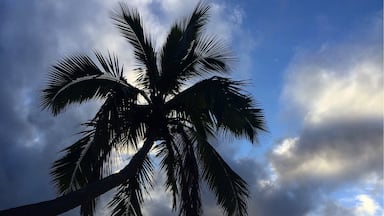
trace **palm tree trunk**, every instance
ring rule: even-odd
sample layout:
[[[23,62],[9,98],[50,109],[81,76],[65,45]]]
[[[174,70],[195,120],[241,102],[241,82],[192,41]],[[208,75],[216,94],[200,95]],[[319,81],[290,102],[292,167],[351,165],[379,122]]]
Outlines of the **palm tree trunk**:
[[[142,147],[131,159],[128,165],[119,172],[111,175],[99,181],[89,184],[78,190],[61,196],[52,200],[21,206],[0,211],[0,216],[13,216],[36,215],[57,215],[63,213],[76,207],[82,204],[84,200],[88,200],[93,199],[118,186],[124,182],[127,179],[135,175],[138,167],[142,164],[146,156],[150,150],[153,144],[153,140],[147,138]]]

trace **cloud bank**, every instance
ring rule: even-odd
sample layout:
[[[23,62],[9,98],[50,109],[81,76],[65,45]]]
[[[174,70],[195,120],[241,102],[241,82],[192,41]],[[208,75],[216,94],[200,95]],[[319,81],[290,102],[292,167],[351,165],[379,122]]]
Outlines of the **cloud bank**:
[[[377,19],[371,27],[369,35],[361,35],[362,41],[346,42],[338,44],[327,44],[314,51],[300,51],[288,67],[286,83],[282,95],[282,101],[286,106],[284,114],[292,113],[299,122],[300,133],[295,136],[285,138],[275,146],[269,155],[271,169],[276,179],[273,184],[277,187],[291,187],[310,194],[312,199],[302,199],[301,202],[312,203],[313,207],[306,212],[296,215],[380,215],[383,208],[382,192],[383,184],[383,106],[384,98],[382,41],[380,40],[377,26],[382,22]]]

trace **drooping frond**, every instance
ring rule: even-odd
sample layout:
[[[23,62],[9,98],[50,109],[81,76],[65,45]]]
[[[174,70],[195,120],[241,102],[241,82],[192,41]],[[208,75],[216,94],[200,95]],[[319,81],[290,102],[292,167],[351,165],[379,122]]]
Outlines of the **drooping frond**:
[[[225,215],[232,216],[242,216],[247,215],[247,200],[249,192],[248,191],[246,182],[237,174],[236,174],[208,142],[197,135],[196,139],[198,144],[197,146],[198,154],[199,159],[202,165],[203,173],[203,177],[212,191],[213,191],[216,197],[218,205],[220,205],[224,211]]]
[[[138,83],[144,85],[147,89],[156,90],[156,83],[159,76],[159,72],[157,66],[157,62],[156,53],[149,38],[145,34],[143,28],[141,19],[139,14],[136,10],[130,9],[125,3],[120,3],[120,8],[112,14],[112,18],[119,29],[123,35],[128,41],[132,45],[136,59],[141,66],[145,66],[143,70],[139,70],[139,76]]]
[[[134,177],[130,178],[118,188],[118,191],[112,200],[108,205],[113,208],[111,216],[142,216],[141,207],[144,200],[143,197],[143,191],[147,192],[148,187],[152,187],[151,183],[153,176],[153,166],[149,158],[147,156],[142,164],[137,164],[136,170],[136,174]]]
[[[135,100],[122,92],[115,92],[110,94],[95,116],[93,120],[85,124],[91,128],[85,135],[85,136],[76,143],[66,149],[66,155],[61,159],[55,162],[51,173],[61,193],[69,192],[78,189],[87,184],[99,180],[106,175],[111,173],[111,169],[109,157],[112,150],[121,148],[122,143],[134,136],[138,134],[135,124],[141,125],[143,120],[143,115],[137,115]],[[92,215],[95,205],[95,200],[85,200],[81,207],[81,215]],[[132,145],[136,146],[139,139],[143,137],[142,136],[128,142]],[[125,121],[130,119],[133,121]]]
[[[256,134],[261,130],[265,130],[263,114],[261,109],[256,108],[251,97],[240,92],[240,88],[243,83],[233,81],[227,78],[217,77],[213,77],[199,82],[182,92],[167,103],[168,108],[194,115],[199,114],[201,120],[214,125],[237,136],[245,136],[253,142]]]
[[[157,151],[156,157],[161,158],[160,164],[160,168],[165,171],[166,177],[165,175],[166,179],[165,185],[167,191],[168,189],[172,194],[172,210],[175,211],[177,206],[177,199],[179,192],[178,186],[177,183],[177,170],[179,169],[180,165],[180,153],[172,139],[167,139],[156,146],[155,148]]]
[[[197,159],[195,153],[195,146],[191,136],[189,136],[182,126],[180,126],[177,132],[178,134],[177,139],[175,142],[180,150],[180,161],[178,169],[178,181],[180,189],[180,200],[179,198],[180,206],[179,204],[180,215],[185,216],[196,216],[201,215],[202,211],[201,205],[200,190],[200,177]]]
[[[78,163],[79,159],[84,157],[84,150],[89,147],[89,146],[92,141],[92,132],[87,132],[82,138],[69,147],[68,147],[63,150],[67,153],[62,158],[54,162],[51,173],[53,177],[53,181],[55,182],[59,192],[64,193],[75,190],[88,182],[88,180],[84,174],[80,171]],[[77,168],[78,172],[74,172]]]
[[[60,193],[67,193],[75,190],[80,188],[88,183],[92,177],[92,173],[88,170],[96,168],[96,167],[89,163],[81,163],[85,160],[90,159],[88,152],[91,147],[93,140],[93,132],[90,131],[85,133],[84,137],[77,142],[71,146],[65,149],[67,154],[62,158],[54,163],[51,173],[54,177],[53,181],[55,182],[58,189]],[[92,200],[84,200],[84,201],[81,207],[81,215],[93,215],[94,207],[95,209],[96,199]]]
[[[90,200],[86,200],[81,204],[80,209],[80,215],[83,216],[93,216],[95,211],[95,209],[98,199],[88,199]]]
[[[149,110],[145,106],[135,104],[135,100],[124,94],[115,92],[108,97],[95,116],[94,119],[86,124],[91,129],[85,132],[85,136],[71,146],[65,149],[67,154],[61,159],[55,162],[52,170],[52,174],[60,192],[66,192],[78,189],[91,181],[91,179],[98,180],[102,175],[103,167],[109,164],[109,155],[113,148],[118,148],[128,144],[137,147],[137,143],[144,138],[146,120]],[[96,175],[97,178],[91,178]]]
[[[73,56],[64,59],[54,66],[52,68],[48,82],[48,87],[43,90],[42,101],[42,106],[51,110],[55,116],[57,114],[61,111],[70,103],[80,103],[88,100],[94,98],[106,97],[111,91],[118,88],[130,92],[135,95],[139,92],[139,90],[127,83],[121,75],[123,70],[118,65],[117,58],[106,60],[99,54],[96,55],[103,67],[107,69],[106,72],[99,68],[88,56],[83,55]]]

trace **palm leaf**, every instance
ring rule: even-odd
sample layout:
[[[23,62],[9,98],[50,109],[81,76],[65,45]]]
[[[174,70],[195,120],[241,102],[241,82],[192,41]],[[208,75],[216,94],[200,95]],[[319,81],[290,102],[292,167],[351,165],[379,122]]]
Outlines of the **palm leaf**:
[[[196,159],[194,147],[194,143],[191,136],[185,132],[184,127],[180,125],[177,132],[178,132],[179,136],[176,136],[176,140],[175,143],[177,143],[181,153],[180,158],[180,162],[178,168],[178,181],[180,189],[180,215],[189,216],[194,216],[201,215],[202,211],[201,205],[200,188],[199,181],[200,183],[200,177],[197,159]]]
[[[117,78],[124,79],[123,76],[123,67],[121,66],[120,65],[118,60],[116,56],[112,56],[109,52],[108,55],[108,57],[104,57],[100,52],[96,51],[95,50],[95,54],[99,62],[103,68],[105,72],[106,72],[112,75]]]
[[[80,55],[69,57],[61,61],[52,68],[47,88],[43,90],[42,104],[43,108],[48,108],[53,112],[54,116],[64,109],[68,104],[77,102],[80,103],[93,98],[98,98],[105,97],[112,91],[118,88],[123,89],[127,92],[131,92],[132,96],[136,95],[140,92],[138,89],[128,84],[121,76],[117,77],[114,75],[120,75],[123,71],[117,66],[104,72],[98,68],[98,66],[87,56]],[[105,66],[103,60],[98,53],[97,56],[104,68]],[[113,64],[118,64],[116,60]],[[113,68],[115,71],[111,72]]]
[[[248,197],[249,192],[248,191],[246,182],[237,174],[233,171],[230,167],[221,157],[209,143],[205,139],[197,138],[198,148],[198,155],[202,165],[203,169],[203,176],[209,187],[214,192],[216,196],[217,202],[223,209],[227,216],[240,216],[247,215],[247,205],[246,201]]]
[[[230,71],[229,64],[233,59],[232,55],[228,49],[222,41],[217,38],[213,36],[207,36],[203,36],[198,38],[196,47],[194,55],[196,56],[190,61],[185,61],[185,65],[183,65],[183,70],[188,71],[198,71],[198,74],[227,73]]]
[[[157,67],[157,63],[156,54],[151,42],[148,38],[144,33],[142,25],[141,18],[138,12],[129,8],[126,4],[120,2],[120,8],[112,14],[112,18],[119,29],[123,35],[133,47],[134,54],[139,63],[146,68],[143,70],[137,70],[140,72],[138,82],[149,89],[155,90],[159,74]]]
[[[166,190],[169,190],[172,194],[172,210],[176,210],[177,204],[177,199],[179,192],[179,190],[177,184],[177,175],[176,175],[178,167],[180,166],[179,163],[180,154],[177,148],[175,148],[175,144],[173,143],[172,139],[166,139],[168,140],[162,142],[155,147],[157,151],[156,157],[162,158],[161,159],[160,164],[160,168],[165,171],[166,177],[166,183],[165,181]]]
[[[78,189],[86,184],[99,180],[105,175],[109,175],[111,173],[109,157],[112,150],[122,148],[118,144],[129,137],[131,133],[135,133],[134,128],[127,124],[125,120],[131,116],[136,116],[136,112],[132,108],[135,100],[121,93],[115,92],[109,96],[92,121],[85,124],[87,126],[93,128],[85,133],[85,136],[72,146],[67,148],[67,154],[61,159],[55,162],[52,171],[52,175],[55,176],[54,180],[59,187],[60,192],[66,193]],[[92,215],[95,207],[96,200],[85,200],[81,207],[81,215]],[[137,143],[131,140],[131,144],[135,145]],[[138,122],[130,122],[130,124],[134,124]]]
[[[88,182],[88,180],[81,170],[77,168],[78,172],[74,172],[76,167],[80,168],[77,164],[78,159],[81,157],[83,151],[86,147],[91,142],[92,138],[92,133],[88,132],[79,140],[69,147],[68,147],[63,150],[67,153],[62,158],[54,162],[52,167],[51,174],[56,185],[60,193],[66,193],[70,191],[75,190]],[[76,174],[76,178],[72,177]]]
[[[214,193],[216,197],[218,205],[222,207],[226,215],[230,216],[239,215],[237,216],[247,215],[246,200],[249,195],[246,182],[237,174],[230,167],[215,150],[207,140],[207,134],[203,127],[197,127],[193,129],[188,130],[196,144],[197,153],[203,172],[203,177],[209,187]]]
[[[174,110],[187,113],[189,115],[199,116],[198,118],[202,119],[206,122],[214,125],[239,137],[244,136],[251,140],[253,142],[259,130],[265,130],[264,121],[262,110],[255,107],[252,98],[240,92],[240,87],[243,83],[233,81],[227,78],[217,77],[213,77],[199,82],[179,94],[169,101],[167,104],[168,109]]]
[[[161,53],[161,78],[159,84],[161,87],[162,94],[167,94],[175,91],[177,92],[183,82],[189,77],[198,73],[198,71],[188,70],[184,70],[185,66],[190,64],[196,58],[195,51],[197,44],[196,42],[200,36],[203,29],[207,21],[208,17],[209,6],[202,3],[199,3],[194,10],[191,16],[183,22],[174,24],[169,33],[165,44]]]
[[[111,216],[142,216],[141,206],[144,201],[143,196],[143,190],[147,192],[148,187],[152,187],[151,183],[153,176],[153,166],[149,158],[147,156],[142,164],[137,164],[136,173],[135,177],[129,179],[123,184],[118,188],[118,191],[108,206],[113,208]]]

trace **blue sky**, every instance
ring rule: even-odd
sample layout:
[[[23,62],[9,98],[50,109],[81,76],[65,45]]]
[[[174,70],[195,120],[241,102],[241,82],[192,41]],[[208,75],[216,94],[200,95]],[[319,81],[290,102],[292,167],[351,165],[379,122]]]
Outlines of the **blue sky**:
[[[245,141],[227,141],[224,137],[216,147],[237,172],[246,179],[253,197],[249,200],[249,215],[295,215],[300,216],[339,215],[374,216],[383,214],[383,99],[383,3],[378,0],[320,1],[257,0],[253,1],[208,1],[211,6],[211,19],[206,33],[215,34],[227,42],[237,58],[233,66],[232,79],[246,80],[249,84],[246,88],[264,109],[269,132],[261,135],[259,144],[253,146]],[[75,53],[90,53],[95,49],[116,52],[128,70],[133,59],[129,47],[108,18],[110,11],[116,7],[118,1],[27,1],[4,1],[0,2],[0,62],[3,76],[0,87],[0,159],[0,209],[53,198],[55,191],[49,179],[49,165],[59,157],[59,150],[75,141],[80,121],[87,120],[98,107],[95,103],[70,108],[65,114],[54,117],[39,107],[39,92],[44,86],[49,67],[62,57]],[[128,3],[141,13],[146,27],[153,35],[153,39],[159,48],[173,21],[190,13],[197,1],[157,0],[133,0]],[[145,208],[146,215],[170,215],[169,205],[162,200],[170,199],[162,190],[158,181]],[[221,215],[211,195],[207,190],[204,199],[204,215]],[[108,215],[101,204],[99,215]],[[77,215],[77,209],[66,215]],[[132,80],[132,73],[126,76]],[[108,193],[102,200],[108,200]]]

